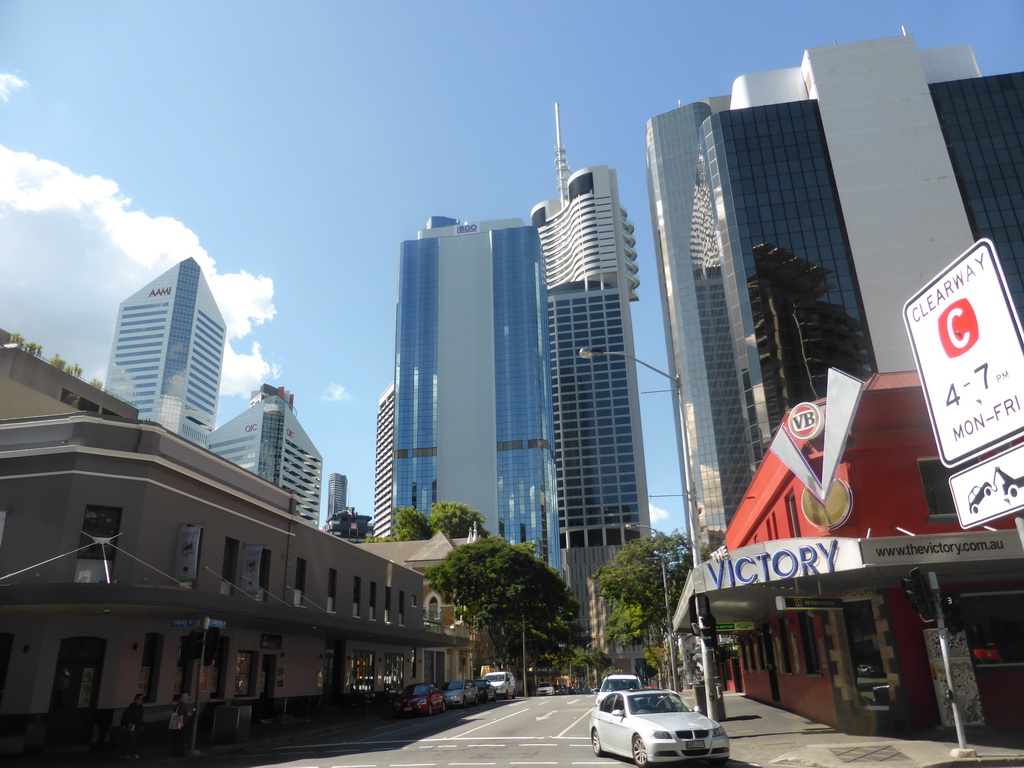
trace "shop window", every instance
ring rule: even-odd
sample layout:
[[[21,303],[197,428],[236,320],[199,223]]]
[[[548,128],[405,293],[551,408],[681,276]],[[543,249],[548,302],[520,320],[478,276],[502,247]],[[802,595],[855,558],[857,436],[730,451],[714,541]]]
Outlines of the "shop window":
[[[84,548],[79,551],[77,561],[75,576],[75,583],[109,583],[113,580],[112,573],[116,549],[108,542],[120,532],[121,508],[107,507],[88,505],[86,509],[83,521],[79,546]]]
[[[782,617],[780,620],[780,632],[782,636],[782,644],[781,655],[783,662],[783,670],[785,674],[793,674],[793,659],[796,658],[797,667],[799,670],[799,662],[797,655],[795,636],[791,628],[792,619],[787,617]],[[790,650],[792,646],[792,657]]]
[[[801,612],[797,614],[798,618],[801,640],[807,675],[821,675],[821,669],[811,612]]]
[[[1024,663],[1024,591],[990,591],[983,593],[964,593],[958,597],[968,643],[977,670],[997,670],[1001,667],[1018,671]]]
[[[884,671],[877,628],[870,600],[848,600],[843,603],[843,614],[851,664],[857,691],[867,706],[889,706],[889,693],[887,679]]]
[[[254,687],[254,677],[256,669],[255,662],[256,653],[253,651],[239,651],[236,656],[235,664],[234,683],[234,696],[239,697],[248,697],[253,695]]]
[[[385,653],[384,678],[384,687],[386,691],[393,693],[400,691],[404,685],[404,655],[400,653]]]
[[[371,693],[374,689],[374,653],[369,651],[354,651],[351,656],[350,685],[352,692],[358,692]]]

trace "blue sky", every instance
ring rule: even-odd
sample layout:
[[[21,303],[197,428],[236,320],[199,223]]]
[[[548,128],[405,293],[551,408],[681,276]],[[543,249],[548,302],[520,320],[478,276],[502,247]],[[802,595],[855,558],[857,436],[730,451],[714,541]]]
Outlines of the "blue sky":
[[[571,170],[605,164],[618,170],[621,200],[636,228],[641,300],[633,304],[637,356],[658,368],[667,367],[645,177],[645,122],[679,104],[728,93],[741,74],[799,66],[804,49],[900,35],[902,25],[922,49],[969,43],[985,75],[1023,70],[1024,4],[1020,0],[965,2],[625,2],[348,2],[0,0],[0,325],[85,368],[86,377],[104,379],[117,303],[178,261],[192,255],[203,265],[232,329],[218,420],[222,424],[246,408],[249,392],[265,381],[293,391],[300,420],[324,456],[324,473],[348,474],[351,505],[372,514],[375,427],[378,398],[392,380],[397,249],[435,214],[471,221],[528,217],[533,204],[556,196],[554,103],[561,102],[562,134]],[[669,393],[662,378],[640,369],[648,482],[656,525],[667,531],[684,526]]]

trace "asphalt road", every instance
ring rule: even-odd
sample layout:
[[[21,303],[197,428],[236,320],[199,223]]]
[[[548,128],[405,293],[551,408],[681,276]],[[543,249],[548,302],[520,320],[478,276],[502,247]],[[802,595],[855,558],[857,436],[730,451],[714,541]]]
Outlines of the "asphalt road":
[[[589,743],[588,724],[593,695],[519,699],[447,711],[427,717],[394,720],[369,724],[366,732],[345,734],[344,738],[323,738],[240,755],[221,755],[193,761],[219,768],[246,768],[282,766],[298,768],[575,768],[624,765],[623,761],[594,757]]]

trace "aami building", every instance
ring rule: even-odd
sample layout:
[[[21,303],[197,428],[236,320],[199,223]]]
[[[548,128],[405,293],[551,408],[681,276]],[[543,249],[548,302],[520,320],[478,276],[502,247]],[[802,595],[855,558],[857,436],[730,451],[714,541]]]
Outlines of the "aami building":
[[[924,730],[953,722],[942,696],[945,687],[936,622],[923,622],[905,598],[901,580],[914,568],[935,573],[941,591],[957,602],[964,627],[951,635],[954,684],[965,722],[1003,728],[1024,728],[1024,569],[1024,554],[1012,517],[995,518],[986,526],[962,529],[946,482],[951,472],[939,460],[917,373],[874,374],[867,382],[854,416],[827,508],[817,501],[776,453],[789,428],[779,429],[726,533],[726,556],[705,563],[689,580],[677,613],[677,627],[696,621],[688,596],[706,597],[718,625],[731,624],[739,649],[738,674],[726,674],[745,694],[852,732]],[[820,483],[824,469],[823,437],[793,442]],[[829,398],[819,401],[827,431],[830,418],[837,423],[843,410],[830,382]],[[997,505],[1016,488],[999,483],[991,497]]]

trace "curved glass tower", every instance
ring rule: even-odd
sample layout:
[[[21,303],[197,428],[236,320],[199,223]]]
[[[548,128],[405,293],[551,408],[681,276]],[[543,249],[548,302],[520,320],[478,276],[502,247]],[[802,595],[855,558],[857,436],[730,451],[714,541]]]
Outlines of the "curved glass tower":
[[[581,606],[581,622],[603,643],[605,611],[593,588],[593,574],[616,555],[626,538],[646,535],[646,530],[626,530],[628,524],[650,525],[635,363],[625,357],[610,355],[588,360],[579,358],[579,349],[587,346],[634,356],[630,302],[637,299],[637,268],[632,225],[619,202],[616,172],[605,166],[594,166],[568,176],[563,196],[534,206],[531,220],[540,232],[547,273],[558,489],[561,506],[561,546],[565,577]]]

